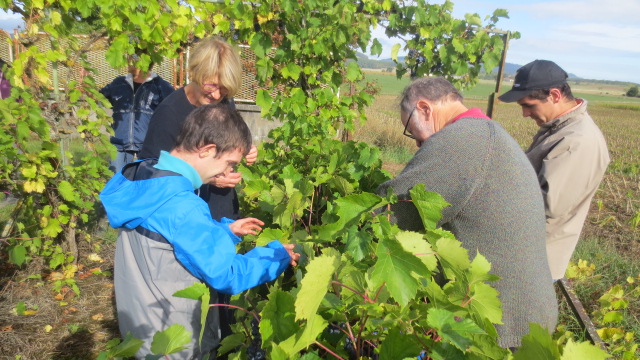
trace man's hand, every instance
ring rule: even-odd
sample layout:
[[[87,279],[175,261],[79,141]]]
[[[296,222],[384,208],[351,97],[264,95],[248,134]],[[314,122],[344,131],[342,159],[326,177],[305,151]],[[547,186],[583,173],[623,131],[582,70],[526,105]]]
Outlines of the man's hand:
[[[236,186],[242,179],[241,173],[237,172],[233,172],[226,175],[222,175],[214,178],[208,183],[219,188],[232,188]]]
[[[300,255],[300,254],[294,252],[295,244],[283,244],[283,246],[287,251],[291,258],[290,265],[295,266],[296,266],[298,261],[299,261]]]
[[[245,157],[246,163],[246,165],[251,165],[256,162],[258,155],[258,151],[256,146],[254,145],[252,145],[249,152],[248,153]]]
[[[233,233],[237,236],[241,236],[250,234],[255,235],[257,234],[256,230],[258,231],[262,230],[261,226],[265,225],[262,221],[256,218],[244,218],[235,221],[229,225],[229,227]]]

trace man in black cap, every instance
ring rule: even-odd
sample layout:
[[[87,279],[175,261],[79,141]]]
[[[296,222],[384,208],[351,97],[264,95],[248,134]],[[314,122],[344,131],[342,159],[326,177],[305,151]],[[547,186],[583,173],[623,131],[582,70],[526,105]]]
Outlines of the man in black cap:
[[[566,80],[568,76],[566,72],[551,60],[536,60],[518,69],[512,89],[499,97],[502,102],[516,102],[522,107],[523,117],[531,117],[540,128],[526,154],[536,171],[545,202],[547,241],[547,252],[553,280],[557,280],[563,277],[578,240],[594,194],[598,188],[610,160],[606,142],[600,130],[587,112],[587,100],[574,98]]]

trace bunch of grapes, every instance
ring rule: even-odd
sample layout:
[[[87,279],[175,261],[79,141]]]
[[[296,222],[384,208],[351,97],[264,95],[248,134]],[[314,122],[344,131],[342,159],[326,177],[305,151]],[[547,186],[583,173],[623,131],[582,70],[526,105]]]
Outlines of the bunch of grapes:
[[[266,359],[266,352],[261,348],[262,342],[261,335],[259,329],[259,322],[256,318],[252,318],[251,323],[251,332],[252,340],[250,344],[247,349],[247,360],[262,360]]]

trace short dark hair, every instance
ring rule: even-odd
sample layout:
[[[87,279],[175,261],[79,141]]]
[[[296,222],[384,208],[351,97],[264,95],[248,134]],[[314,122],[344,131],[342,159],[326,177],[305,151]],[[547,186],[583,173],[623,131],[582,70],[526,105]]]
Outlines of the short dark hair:
[[[441,77],[424,77],[414,81],[404,89],[402,94],[401,107],[405,112],[410,111],[412,106],[420,99],[424,99],[436,103],[446,101],[462,102],[463,98],[457,89],[448,81]]]
[[[550,94],[551,89],[538,89],[533,91],[526,97],[533,100],[537,100],[546,101],[546,100]],[[571,89],[568,83],[565,83],[556,88],[560,90],[560,91],[564,98],[570,101],[574,99]]]
[[[191,152],[196,150],[204,146],[212,144],[216,144],[217,157],[224,153],[238,149],[246,156],[251,147],[252,140],[250,130],[237,110],[233,109],[226,103],[218,103],[198,107],[189,114],[183,124],[180,133],[177,138],[175,148]]]

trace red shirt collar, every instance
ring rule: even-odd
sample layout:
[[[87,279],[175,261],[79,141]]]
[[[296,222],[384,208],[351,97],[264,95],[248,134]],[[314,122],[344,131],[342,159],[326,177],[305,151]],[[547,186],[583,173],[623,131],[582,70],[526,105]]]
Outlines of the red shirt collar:
[[[450,123],[453,123],[460,119],[464,117],[472,117],[477,118],[490,119],[488,116],[483,113],[481,109],[477,108],[472,108],[455,117]]]

